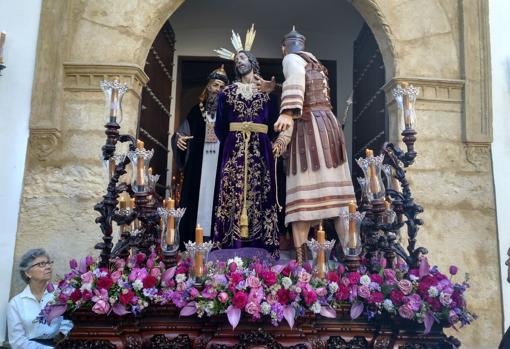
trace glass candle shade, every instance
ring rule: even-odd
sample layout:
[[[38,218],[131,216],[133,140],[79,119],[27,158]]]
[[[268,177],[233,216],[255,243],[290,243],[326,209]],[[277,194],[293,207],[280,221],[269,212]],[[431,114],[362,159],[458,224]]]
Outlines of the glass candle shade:
[[[360,158],[356,160],[357,163],[363,171],[366,183],[367,189],[367,196],[370,201],[377,199],[383,199],[385,196],[385,187],[381,176],[381,172],[383,159],[383,155],[382,154],[375,157],[371,156],[364,158]]]
[[[313,270],[314,274],[321,278],[325,277],[325,276],[329,270],[329,260],[331,251],[335,243],[335,240],[320,242],[314,239],[312,239],[305,242],[310,250],[311,250],[313,259]]]
[[[129,151],[127,155],[131,162],[132,174],[131,178],[131,182],[132,190],[136,193],[144,193],[149,191],[149,182],[148,171],[149,163],[154,153],[154,149],[149,151],[143,148],[138,148],[133,151]]]
[[[180,242],[179,224],[181,219],[185,212],[186,208],[167,208],[159,207],[157,211],[162,219],[163,224],[161,228],[162,230],[161,243],[162,253],[165,255],[176,255],[179,248]]]
[[[406,82],[401,82],[403,83],[396,85],[398,86],[391,91],[396,102],[398,115],[399,124],[404,126],[400,129],[415,129],[416,125],[416,115],[415,110],[416,98],[418,94],[418,89],[410,85]]]
[[[362,245],[360,235],[360,231],[361,223],[365,216],[365,212],[361,213],[357,211],[355,212],[343,212],[340,214],[340,218],[343,228],[344,234],[341,242],[344,253],[347,256],[357,256],[361,253],[362,249]]]
[[[196,284],[203,284],[207,275],[207,266],[206,262],[208,258],[209,253],[213,246],[213,242],[198,243],[189,241],[190,242],[185,243],[185,247],[189,254],[192,262],[191,275],[191,280]]]
[[[115,123],[120,124],[122,121],[122,101],[124,94],[128,91],[127,83],[122,84],[119,80],[115,79],[116,80],[104,80],[100,82],[101,89],[102,89],[105,95],[105,104],[104,119],[105,123]]]
[[[119,155],[114,155],[107,159],[106,160],[102,159],[103,166],[103,170],[104,178],[108,184],[115,173],[115,170],[117,166],[124,162],[126,155],[127,154],[117,154]]]

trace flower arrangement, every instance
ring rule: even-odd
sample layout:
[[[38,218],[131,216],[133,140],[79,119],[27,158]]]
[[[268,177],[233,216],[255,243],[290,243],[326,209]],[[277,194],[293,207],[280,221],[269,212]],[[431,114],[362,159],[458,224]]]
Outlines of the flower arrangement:
[[[269,265],[256,260],[233,258],[226,262],[208,263],[208,273],[204,284],[199,290],[189,277],[190,261],[184,258],[175,266],[166,270],[155,253],[148,256],[138,254],[126,260],[116,259],[109,269],[99,268],[92,257],[86,257],[79,264],[73,259],[70,263],[71,270],[59,283],[55,293],[55,302],[42,311],[41,318],[48,321],[66,312],[86,307],[99,314],[116,314],[120,316],[131,313],[137,315],[150,304],[173,304],[180,309],[180,316],[195,315],[199,317],[225,314],[234,329],[243,315],[255,321],[267,316],[276,327],[284,318],[292,328],[296,318],[308,312],[331,318],[336,317],[336,308],[342,305],[350,305],[350,315],[354,320],[365,313],[369,320],[382,316],[404,319],[424,324],[426,334],[430,331],[435,321],[445,326],[467,325],[476,317],[467,310],[464,294],[469,286],[468,282],[457,283],[439,271],[437,267],[429,267],[427,260],[423,258],[419,269],[408,269],[406,264],[398,264],[393,268],[386,268],[384,260],[378,264],[371,263],[371,271],[363,263],[359,271],[348,272],[341,263],[336,270],[328,272],[324,280],[313,276],[310,264],[300,268],[294,260],[285,265]],[[457,273],[457,268],[452,266],[449,271],[452,277]]]

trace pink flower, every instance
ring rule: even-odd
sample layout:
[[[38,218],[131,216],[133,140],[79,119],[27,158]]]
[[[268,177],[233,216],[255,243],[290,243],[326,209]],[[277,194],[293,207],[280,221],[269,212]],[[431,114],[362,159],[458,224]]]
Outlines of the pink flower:
[[[357,272],[351,272],[348,274],[348,278],[351,284],[357,284],[359,281],[361,277],[361,275]]]
[[[152,270],[151,268],[150,275],[156,277],[154,278],[159,278],[161,275],[161,269],[157,268],[153,268]]]
[[[128,280],[132,282],[138,279],[141,280],[145,279],[148,274],[147,270],[144,268],[135,268],[137,267],[133,268],[128,278]]]
[[[261,286],[261,282],[259,278],[255,276],[251,275],[246,279],[247,285],[251,288],[258,288]]]
[[[126,263],[124,259],[119,258],[115,260],[115,267],[117,270],[122,269],[124,269]]]
[[[195,288],[193,288],[195,287],[191,288],[190,292],[190,296],[193,298],[195,298],[199,295],[199,291]]]
[[[186,290],[187,287],[185,283],[183,282],[181,282],[177,284],[176,290],[181,292]]]
[[[77,263],[76,259],[71,259],[69,262],[70,268],[73,269],[73,270],[78,268],[78,261]]]
[[[310,274],[304,270],[301,270],[298,277],[300,282],[307,283],[309,282],[311,278],[311,274]]]
[[[254,302],[260,304],[264,296],[264,292],[261,286],[258,288],[253,288],[251,289],[249,294],[248,299],[250,302]]]
[[[413,311],[410,307],[406,305],[402,305],[398,310],[401,317],[408,319],[413,319],[414,317],[414,313]]]
[[[390,269],[384,269],[383,274],[387,284],[391,285],[396,284],[396,275],[394,270]]]
[[[379,292],[376,292],[372,293],[369,299],[369,302],[372,303],[382,303],[384,301],[384,297],[383,293]]]
[[[267,286],[271,286],[275,284],[277,281],[277,276],[275,272],[271,271],[266,271],[268,272],[263,273],[263,279]]]
[[[272,294],[273,293],[270,293],[266,295],[266,301],[270,304],[272,305],[273,304],[277,302],[278,302],[277,296]]]
[[[109,277],[107,276],[103,276],[105,277],[100,277],[96,282],[96,287],[100,289],[104,289],[109,290],[113,284],[113,280]]]
[[[313,290],[307,291],[308,290],[303,290],[302,295],[303,293],[303,298],[305,302],[306,305],[308,306],[312,304],[316,301],[317,301],[317,295]]]
[[[415,311],[419,311],[422,303],[421,297],[417,294],[414,294],[407,297],[407,304],[411,310]]]
[[[237,268],[237,264],[234,262],[233,262],[229,264],[229,270],[231,273],[236,272]]]
[[[258,303],[252,302],[248,302],[245,307],[245,311],[249,314],[253,316],[252,317],[256,319],[260,318],[260,306]]]
[[[331,271],[327,273],[327,280],[330,282],[337,282],[338,284],[339,278],[338,274],[334,272]]]
[[[398,288],[401,290],[404,295],[408,295],[411,293],[412,289],[413,286],[411,281],[404,279],[405,280],[400,280],[397,284]]]
[[[109,303],[103,300],[98,300],[94,305],[92,308],[92,311],[98,314],[106,314],[109,312],[110,308],[110,307]]]
[[[336,299],[340,301],[344,301],[348,299],[350,294],[350,288],[342,284],[340,284],[336,294]]]
[[[343,264],[339,264],[338,269],[338,271],[337,269],[339,275],[342,276],[345,271],[345,266]]]
[[[368,299],[370,298],[370,290],[368,286],[364,285],[360,286],[358,286],[358,295],[363,298]]]
[[[323,297],[327,295],[327,289],[323,287],[321,287],[317,289],[316,292],[318,296]]]
[[[343,277],[341,280],[341,284],[347,287],[350,286],[351,282],[350,282],[349,278]]]
[[[92,282],[93,280],[93,275],[91,271],[88,271],[80,276],[82,281],[82,284],[88,284]]]
[[[119,270],[115,271],[111,274],[111,278],[114,283],[118,283],[116,282],[121,278],[122,274]]]
[[[239,292],[236,292],[232,300],[232,304],[237,308],[239,309],[243,309],[246,305],[248,301],[248,297],[246,293],[242,291],[237,291]]]
[[[222,303],[226,303],[228,301],[229,297],[227,293],[225,292],[220,292],[218,295],[218,300]]]
[[[214,299],[217,295],[217,291],[212,287],[206,287],[202,292],[202,297],[206,299]]]

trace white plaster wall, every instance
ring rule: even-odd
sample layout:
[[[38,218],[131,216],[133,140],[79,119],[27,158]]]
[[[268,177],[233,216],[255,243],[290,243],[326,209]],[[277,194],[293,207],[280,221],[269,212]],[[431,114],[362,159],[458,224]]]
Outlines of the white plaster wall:
[[[492,146],[493,168],[495,185],[498,229],[502,286],[504,313],[504,325],[506,330],[510,325],[510,285],[507,281],[507,269],[504,264],[507,258],[507,252],[510,247],[510,226],[507,220],[510,209],[510,164],[508,160],[510,156],[510,120],[509,116],[510,106],[510,46],[508,42],[508,34],[510,30],[510,22],[508,18],[510,11],[510,2],[506,0],[489,0],[492,77],[493,128],[494,140]]]
[[[0,77],[0,155],[2,166],[0,173],[0,202],[2,202],[0,213],[0,220],[2,227],[0,234],[0,345],[6,338],[6,305],[9,299],[10,286],[13,267],[13,259],[22,186],[29,130],[28,126],[29,122],[37,42],[41,5],[41,0],[32,0],[28,1],[0,1],[0,31],[7,32],[6,46],[4,52],[4,63],[7,67]]]
[[[245,32],[254,22],[257,33],[252,50],[258,58],[282,58],[281,43],[282,37],[292,29],[292,25],[307,38],[306,49],[315,54],[318,59],[337,60],[337,95],[338,117],[342,119],[346,101],[352,89],[353,42],[356,38],[364,22],[362,18],[348,1],[328,0],[313,3],[308,0],[269,0],[243,1],[241,6],[238,0],[218,0],[212,1],[186,0],[169,19],[176,35],[176,46],[174,72],[176,77],[177,62],[178,56],[214,56],[213,50],[222,47],[233,50],[230,41],[230,34],[232,29],[240,33],[244,43]],[[344,132],[346,137],[349,157],[351,153],[352,119],[349,115]]]

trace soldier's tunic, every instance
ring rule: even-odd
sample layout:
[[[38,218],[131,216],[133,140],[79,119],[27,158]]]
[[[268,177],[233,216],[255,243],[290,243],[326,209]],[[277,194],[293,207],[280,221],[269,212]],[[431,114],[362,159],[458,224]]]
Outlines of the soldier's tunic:
[[[287,149],[287,175],[285,224],[297,221],[312,221],[329,218],[338,217],[341,211],[345,209],[350,201],[355,199],[349,168],[347,163],[343,132],[335,116],[331,110],[327,72],[325,68],[312,54],[305,52],[300,52],[295,54],[287,54],[283,61],[283,70],[285,77],[282,93],[281,112],[291,109],[294,113],[294,127],[291,141]]]

